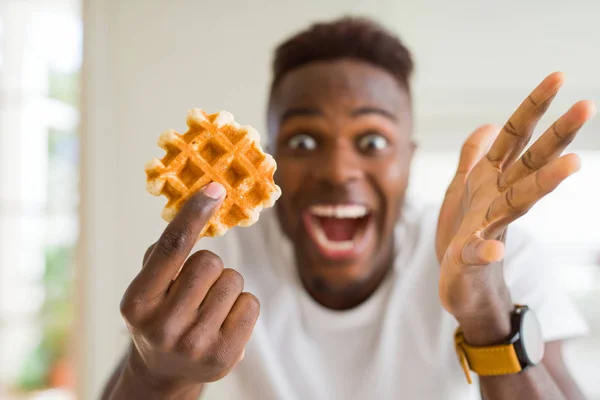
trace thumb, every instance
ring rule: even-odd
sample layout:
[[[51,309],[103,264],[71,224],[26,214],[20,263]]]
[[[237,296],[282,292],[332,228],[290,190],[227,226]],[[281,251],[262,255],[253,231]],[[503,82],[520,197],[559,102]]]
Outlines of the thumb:
[[[500,261],[504,256],[504,243],[497,240],[485,240],[477,236],[465,243],[461,251],[461,260],[464,265],[462,266],[470,266],[487,265],[494,262]]]

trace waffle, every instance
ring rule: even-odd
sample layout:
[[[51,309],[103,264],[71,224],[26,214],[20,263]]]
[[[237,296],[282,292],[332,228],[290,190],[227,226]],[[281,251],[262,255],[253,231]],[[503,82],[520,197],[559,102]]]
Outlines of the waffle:
[[[225,187],[227,194],[220,208],[201,231],[200,236],[211,237],[223,235],[229,228],[236,226],[250,226],[258,220],[260,211],[264,208],[273,206],[282,192],[272,179],[277,165],[271,155],[263,153],[259,142],[260,138],[258,132],[250,126],[241,126],[234,121],[233,115],[225,111],[209,115],[201,109],[193,109],[188,112],[187,120],[188,130],[183,136],[171,129],[161,133],[157,145],[166,151],[166,155],[161,159],[154,159],[146,165],[147,191],[154,195],[165,195],[168,201],[162,212],[163,219],[170,222],[190,196],[212,181],[220,183]]]

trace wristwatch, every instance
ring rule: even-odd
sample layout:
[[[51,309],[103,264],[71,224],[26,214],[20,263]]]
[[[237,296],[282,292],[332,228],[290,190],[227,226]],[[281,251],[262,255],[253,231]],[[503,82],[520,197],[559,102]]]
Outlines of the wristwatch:
[[[457,329],[455,335],[455,345],[459,360],[464,371],[468,382],[472,383],[470,370],[481,376],[493,376],[519,373],[541,361],[544,353],[544,343],[540,323],[534,312],[525,305],[516,305],[511,315],[511,334],[507,340],[496,345],[488,346],[472,346],[466,343],[461,327]]]

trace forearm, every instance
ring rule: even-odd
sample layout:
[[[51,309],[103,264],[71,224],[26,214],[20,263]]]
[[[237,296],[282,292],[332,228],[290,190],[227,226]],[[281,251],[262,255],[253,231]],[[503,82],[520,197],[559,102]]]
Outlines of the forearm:
[[[538,366],[532,367],[521,373],[517,374],[494,376],[489,377],[481,376],[480,381],[481,392],[484,400],[517,400],[522,399],[531,400],[542,399],[546,400],[565,399],[560,389],[541,362]],[[466,342],[475,346],[486,346],[500,343],[508,337],[511,331],[510,316],[513,307],[511,302],[507,302],[494,312],[490,312],[487,317],[459,320]]]
[[[140,368],[140,362],[131,349],[111,377],[106,386],[102,396],[102,400],[123,400],[128,399],[167,400],[171,399],[186,400],[198,400],[203,387],[203,384],[176,384],[162,380],[153,379],[147,376]]]
[[[480,385],[483,400],[525,399],[530,400],[542,399],[546,400],[559,400],[566,399],[544,366],[541,364],[525,371],[519,374],[489,377],[480,377]]]

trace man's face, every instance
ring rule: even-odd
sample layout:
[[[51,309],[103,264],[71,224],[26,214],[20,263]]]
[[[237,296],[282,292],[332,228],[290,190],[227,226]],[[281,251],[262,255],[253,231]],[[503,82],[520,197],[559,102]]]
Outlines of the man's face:
[[[393,228],[399,217],[408,181],[410,163],[414,147],[411,139],[412,121],[409,95],[388,72],[382,69],[360,61],[341,60],[314,63],[292,71],[283,78],[274,91],[269,111],[269,125],[274,153],[278,166],[276,179],[282,190],[282,198],[277,202],[280,225],[294,245],[299,273],[305,286],[314,295],[351,295],[378,284],[390,264],[393,248]]]

